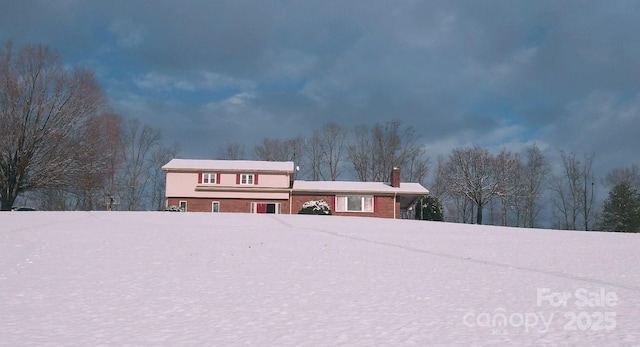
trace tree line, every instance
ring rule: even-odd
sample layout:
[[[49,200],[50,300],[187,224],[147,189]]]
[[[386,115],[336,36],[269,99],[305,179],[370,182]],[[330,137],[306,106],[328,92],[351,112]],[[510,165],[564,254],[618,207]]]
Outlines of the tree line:
[[[301,170],[295,173],[298,179],[321,180],[353,179],[361,181],[389,181],[392,167],[400,167],[403,181],[421,183],[429,188],[431,197],[423,202],[429,202],[417,216],[430,216],[452,222],[501,225],[532,228],[547,227],[568,230],[604,230],[639,231],[640,209],[628,204],[624,205],[618,200],[628,198],[640,205],[637,195],[640,180],[637,167],[615,169],[602,181],[616,196],[611,196],[601,205],[596,200],[597,181],[593,171],[594,153],[579,154],[559,150],[559,162],[553,165],[535,143],[528,146],[521,152],[514,152],[506,148],[495,154],[484,148],[476,146],[454,148],[449,156],[439,156],[434,164],[421,144],[414,128],[404,124],[398,119],[370,126],[361,124],[350,129],[329,122],[313,132],[310,137],[299,136],[285,139],[265,138],[247,154],[244,144],[230,143],[220,148],[217,154],[218,159],[255,159],[271,161],[293,161]],[[623,224],[615,224],[620,218],[636,221]],[[426,182],[432,172],[431,180]],[[620,217],[626,213],[631,216]]]
[[[389,181],[391,171],[395,167],[400,167],[402,180],[408,182],[424,182],[428,176],[430,161],[425,149],[419,142],[414,127],[403,125],[401,121],[396,119],[383,123],[377,123],[373,126],[361,125],[348,129],[332,122],[327,123],[312,133],[310,137],[299,136],[285,139],[265,138],[253,147],[253,152],[247,153],[245,146],[239,143],[230,143],[220,148],[215,157],[219,159],[255,159],[269,161],[293,161],[300,170],[295,173],[297,179],[322,180],[335,180],[348,178],[363,181]]]

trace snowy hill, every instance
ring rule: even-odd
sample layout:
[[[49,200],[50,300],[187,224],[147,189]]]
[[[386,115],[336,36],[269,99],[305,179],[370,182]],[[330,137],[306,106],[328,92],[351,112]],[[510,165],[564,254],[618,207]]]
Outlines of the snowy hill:
[[[414,221],[326,216],[222,214],[149,212],[10,212],[0,214],[0,346],[93,345],[142,345],[363,346],[418,346],[434,344],[625,345],[640,345],[640,235],[516,229]]]

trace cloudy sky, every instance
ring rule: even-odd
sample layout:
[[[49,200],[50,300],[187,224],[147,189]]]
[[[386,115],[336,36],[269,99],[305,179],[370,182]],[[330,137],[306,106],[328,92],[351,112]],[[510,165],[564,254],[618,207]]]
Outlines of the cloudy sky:
[[[640,1],[379,1],[375,0],[327,1],[230,0],[172,1],[0,0],[0,41],[12,40],[15,45],[41,43],[57,49],[67,64],[93,68],[117,113],[160,128],[167,143],[179,142],[183,157],[208,158],[217,155],[219,147],[231,142],[244,143],[249,150],[264,137],[281,138],[306,135],[330,120],[347,127],[399,119],[415,128],[430,155],[447,154],[453,147],[477,145],[494,149],[505,147],[517,151],[534,141],[552,156],[560,149],[580,153],[595,151],[597,171],[602,174],[615,167],[640,163]]]

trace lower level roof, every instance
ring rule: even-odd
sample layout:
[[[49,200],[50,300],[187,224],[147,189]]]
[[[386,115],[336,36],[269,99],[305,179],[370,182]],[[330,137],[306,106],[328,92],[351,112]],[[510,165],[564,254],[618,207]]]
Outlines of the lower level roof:
[[[317,192],[372,193],[394,193],[406,195],[426,195],[430,192],[419,183],[400,183],[400,187],[393,187],[387,183],[381,182],[338,181],[310,181],[296,180],[293,184],[293,192]]]

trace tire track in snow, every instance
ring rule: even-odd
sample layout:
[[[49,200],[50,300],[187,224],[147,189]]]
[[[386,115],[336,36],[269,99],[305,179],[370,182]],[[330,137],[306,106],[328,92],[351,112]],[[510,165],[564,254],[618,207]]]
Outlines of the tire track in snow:
[[[342,234],[335,232],[322,229],[306,227],[297,227],[275,216],[272,217],[281,224],[291,228],[323,233],[331,236],[349,239],[356,241],[396,248],[417,253],[426,254],[451,259],[479,264],[528,272],[547,275],[597,284],[603,285],[640,292],[640,287],[626,284],[608,281],[595,278],[585,277],[557,271],[553,271],[523,266],[513,265],[505,263],[479,259],[451,254],[427,250],[393,243],[378,241],[360,237]]]

